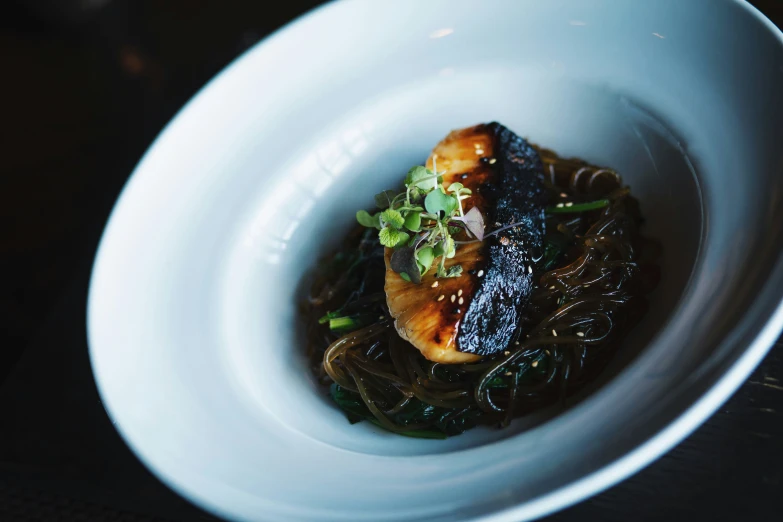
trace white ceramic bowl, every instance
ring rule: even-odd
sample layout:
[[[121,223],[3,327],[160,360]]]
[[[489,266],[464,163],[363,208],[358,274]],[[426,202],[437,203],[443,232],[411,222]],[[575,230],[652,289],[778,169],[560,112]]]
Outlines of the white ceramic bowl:
[[[183,109],[141,160],[111,217],[97,255],[90,292],[88,326],[92,361],[100,393],[122,436],[145,464],[176,491],[211,511],[237,520],[520,520],[545,514],[596,493],[644,466],[693,430],[741,383],[779,334],[782,320],[783,156],[774,132],[783,120],[783,40],[778,30],[745,2],[728,0],[554,0],[542,1],[399,0],[391,2],[345,1],[325,5],[262,42],[226,69]],[[604,385],[566,413],[540,424],[541,416],[517,421],[506,431],[479,429],[445,441],[408,439],[381,432],[366,423],[350,426],[311,379],[302,355],[296,306],[304,285],[302,275],[341,234],[375,192],[391,185],[451,129],[497,119],[536,143],[618,169],[641,199],[650,234],[664,241],[663,278],[649,315],[603,379]]]

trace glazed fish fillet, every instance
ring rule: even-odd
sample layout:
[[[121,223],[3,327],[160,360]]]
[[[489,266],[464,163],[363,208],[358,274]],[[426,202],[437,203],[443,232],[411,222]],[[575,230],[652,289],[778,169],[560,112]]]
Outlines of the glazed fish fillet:
[[[487,232],[517,224],[480,242],[459,245],[453,258],[446,260],[446,268],[458,264],[463,268],[462,276],[451,278],[436,278],[434,269],[424,275],[420,284],[408,283],[389,267],[392,249],[386,249],[385,288],[388,306],[399,334],[414,345],[428,360],[448,364],[475,362],[484,356],[504,350],[509,346],[529,300],[533,285],[533,265],[542,256],[543,248],[545,195],[541,162],[536,152],[526,141],[498,123],[489,123],[452,132],[435,147],[426,165],[431,169],[435,159],[439,173],[444,171],[444,187],[458,181],[474,193],[462,203],[466,212],[475,205],[484,216]]]

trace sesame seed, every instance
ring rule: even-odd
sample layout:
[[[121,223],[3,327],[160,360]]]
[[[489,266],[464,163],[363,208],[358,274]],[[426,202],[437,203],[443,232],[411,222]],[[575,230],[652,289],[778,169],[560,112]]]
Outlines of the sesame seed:
[[[476,149],[475,152],[477,155],[481,155],[484,154],[484,150],[479,148],[480,149]]]
[[[528,273],[531,274],[533,273],[532,265],[529,265],[528,268]]]
[[[495,158],[491,158],[489,161],[489,164],[495,164],[497,160]]]
[[[549,290],[554,290],[555,288],[555,286],[553,285],[549,287]]]
[[[589,288],[590,286],[590,284],[587,284],[582,286],[585,288]]]
[[[461,177],[461,179],[467,179],[468,175],[467,174],[463,174]]]
[[[439,283],[438,281],[434,281],[431,286],[433,288],[434,288],[438,287]]]
[[[462,297],[460,297],[458,301],[458,304],[462,305],[464,302],[464,298]]]
[[[563,208],[564,206],[564,204],[562,203],[558,203],[556,206],[556,208]]]
[[[561,197],[565,198],[569,196],[566,193],[562,192],[560,193],[560,197]]]
[[[549,350],[545,350],[545,352],[547,356],[551,355],[550,351]]]
[[[437,300],[438,301],[442,301],[445,297],[445,295],[440,295]]]
[[[380,317],[379,315],[379,320],[383,320],[384,318],[385,317],[381,315]]]
[[[554,337],[555,336],[556,338],[557,334],[556,331],[554,330],[556,329],[552,329],[552,333]]]
[[[458,296],[462,296],[463,292],[463,291],[464,290],[460,289],[457,294]]]
[[[584,337],[585,334],[582,332],[578,332],[577,331],[576,336],[580,337]]]
[[[567,202],[566,204],[565,202],[565,207],[569,207],[573,206],[573,202]]]
[[[534,369],[535,368],[538,366],[538,360],[536,360],[531,363],[531,365]]]
[[[507,350],[505,352],[504,350],[504,355],[507,356],[511,354],[511,352]]]
[[[508,376],[512,376],[513,374],[512,372],[508,371],[503,375]]]
[[[516,345],[520,345],[519,341],[515,341],[514,345],[515,344]]]
[[[478,277],[482,277],[484,275],[484,271],[483,270],[479,270],[479,272],[477,274]]]
[[[455,302],[456,298],[455,294],[454,296],[453,294],[450,298],[450,300],[453,304]]]
[[[483,146],[479,143],[474,143],[474,148],[479,149]]]

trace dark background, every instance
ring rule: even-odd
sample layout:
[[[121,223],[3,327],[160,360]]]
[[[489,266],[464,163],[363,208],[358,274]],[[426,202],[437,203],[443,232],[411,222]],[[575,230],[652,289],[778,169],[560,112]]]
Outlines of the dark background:
[[[115,432],[100,403],[89,366],[85,328],[86,295],[93,255],[112,205],[138,159],[164,125],[202,85],[241,52],[284,23],[319,3],[315,1],[277,2],[272,10],[262,1],[114,0],[101,8],[76,8],[104,3],[99,0],[20,0],[0,6],[0,133],[0,432],[0,521],[143,520],[197,521],[215,519],[187,503],[161,484],[134,457]],[[738,392],[704,426],[647,469],[606,492],[547,519],[560,522],[591,520],[744,520],[779,519],[783,484],[783,346],[778,344]],[[783,1],[756,0],[755,4],[779,25],[783,24]]]

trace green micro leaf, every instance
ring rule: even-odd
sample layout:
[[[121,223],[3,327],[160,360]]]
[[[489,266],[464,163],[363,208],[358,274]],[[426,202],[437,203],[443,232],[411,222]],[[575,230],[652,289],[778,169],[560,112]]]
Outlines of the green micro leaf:
[[[460,182],[456,182],[449,185],[448,190],[450,192],[458,193],[459,192],[464,188],[463,184],[459,183]]]
[[[381,244],[386,247],[392,248],[396,245],[398,238],[396,230],[388,227],[384,227],[379,233],[379,239]]]
[[[371,216],[366,210],[361,210],[356,213],[356,218],[359,224],[365,227],[372,228],[381,228],[379,217],[380,219],[380,214],[376,214]]]
[[[411,201],[416,202],[421,202],[426,193],[427,192],[423,189],[417,187],[413,187],[410,189],[410,193]]]
[[[417,261],[420,265],[420,269],[422,275],[428,271],[432,264],[435,258],[434,251],[432,247],[426,246],[428,247],[421,248],[416,254]]]
[[[379,239],[382,245],[386,247],[393,248],[403,243],[407,242],[410,236],[405,232],[388,227],[384,227],[379,233]]]
[[[410,238],[409,234],[403,231],[397,231],[397,236],[398,238],[395,247],[399,247],[403,245],[407,244]]]
[[[418,232],[421,228],[421,212],[411,211],[406,216],[404,222],[404,227],[409,230],[414,232]]]
[[[380,209],[386,209],[390,207],[396,195],[396,192],[392,190],[384,190],[374,196],[376,206]]]
[[[412,185],[420,189],[428,189],[433,187],[433,178],[436,174],[432,171],[422,166],[415,166],[409,170],[405,180],[406,187]]]
[[[436,189],[429,193],[424,200],[424,205],[427,212],[436,215],[441,215],[438,213],[443,212],[446,216],[450,216],[455,211],[458,206],[458,202],[454,196],[445,194],[440,190]]]
[[[394,228],[399,230],[404,226],[405,220],[401,214],[397,210],[391,209],[386,209],[381,213],[380,217],[383,223],[390,225]]]

